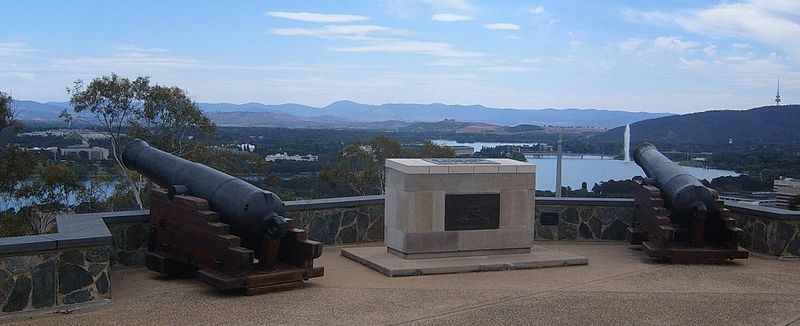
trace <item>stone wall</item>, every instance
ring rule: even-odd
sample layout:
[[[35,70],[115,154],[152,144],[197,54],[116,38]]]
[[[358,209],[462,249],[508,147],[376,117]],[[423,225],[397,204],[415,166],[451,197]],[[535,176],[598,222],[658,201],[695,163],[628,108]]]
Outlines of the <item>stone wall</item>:
[[[617,240],[625,240],[625,229],[631,225],[635,214],[634,207],[634,201],[630,199],[602,198],[558,198],[547,197],[536,199],[535,212],[535,222],[536,240],[573,240],[578,241]]]
[[[741,245],[749,250],[781,257],[800,257],[800,212],[783,210],[778,209],[731,202],[726,202],[726,206],[732,213],[733,218],[737,220],[738,226],[743,229],[744,233]]]
[[[377,241],[382,241],[384,237],[384,208],[382,196],[366,196],[362,197],[339,198],[286,202],[287,217],[295,220],[298,228],[302,228],[307,231],[309,239],[321,242],[326,245],[347,244]]]
[[[109,271],[111,251],[107,246],[74,249],[52,252],[30,253],[22,255],[5,255],[1,257],[0,270],[0,303],[3,313],[60,306],[111,298]]]
[[[144,265],[147,253],[147,244],[149,231],[150,227],[148,218],[149,214],[149,210],[141,210],[137,211],[116,212],[104,218],[112,237],[112,243],[113,253],[111,261],[112,266],[140,266]]]
[[[110,234],[102,218],[102,214],[83,214],[70,216],[60,216],[56,218],[57,232],[48,234],[0,238],[0,306],[3,314],[36,309],[70,309],[61,307],[95,301],[106,301],[111,298],[110,269],[112,251]]]

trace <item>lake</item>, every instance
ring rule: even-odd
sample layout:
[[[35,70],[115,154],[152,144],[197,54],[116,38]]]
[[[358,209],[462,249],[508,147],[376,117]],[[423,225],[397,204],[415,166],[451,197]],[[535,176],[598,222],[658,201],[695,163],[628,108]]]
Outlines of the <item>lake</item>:
[[[587,182],[588,189],[591,190],[594,184],[603,181],[612,180],[628,180],[635,176],[644,176],[642,169],[633,162],[628,162],[594,156],[586,156],[582,159],[574,156],[562,158],[562,185],[571,187],[573,189],[580,189],[582,182]],[[536,190],[555,190],[556,159],[555,155],[536,158],[532,156],[526,156],[528,162],[536,165]],[[471,146],[477,151],[484,147],[492,147],[509,145],[516,146],[534,145],[537,143],[509,143],[487,142],[460,143],[451,140],[433,140],[437,145],[456,146]],[[733,171],[687,167],[683,168],[699,179],[711,180],[721,176],[735,176],[740,174]]]

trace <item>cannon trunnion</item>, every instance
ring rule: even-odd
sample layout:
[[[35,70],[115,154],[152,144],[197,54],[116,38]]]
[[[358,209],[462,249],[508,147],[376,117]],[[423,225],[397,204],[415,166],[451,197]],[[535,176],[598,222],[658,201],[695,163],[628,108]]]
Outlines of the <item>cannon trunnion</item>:
[[[324,268],[313,266],[313,260],[321,255],[321,243],[307,239],[305,231],[294,227],[293,220],[284,218],[285,211],[283,203],[275,194],[265,191],[239,179],[203,165],[180,158],[150,146],[144,141],[137,139],[127,144],[121,156],[126,167],[138,171],[162,187],[154,187],[151,192],[150,229],[146,265],[149,269],[173,275],[194,276],[220,290],[238,290],[248,295],[303,287],[306,279],[323,276]]]
[[[646,254],[651,257],[668,259],[676,263],[720,263],[726,260],[748,257],[748,252],[738,245],[743,233],[734,220],[715,190],[705,186],[696,178],[676,163],[671,161],[658,151],[655,146],[649,143],[643,143],[634,151],[634,160],[643,170],[647,176],[634,190],[637,213],[633,224],[627,231],[629,241],[633,244],[641,244]]]

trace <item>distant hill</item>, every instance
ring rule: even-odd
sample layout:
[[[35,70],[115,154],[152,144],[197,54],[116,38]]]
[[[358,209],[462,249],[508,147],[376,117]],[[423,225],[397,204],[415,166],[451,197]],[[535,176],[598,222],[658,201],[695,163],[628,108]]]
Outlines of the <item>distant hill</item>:
[[[396,127],[413,122],[437,122],[449,119],[506,126],[523,125],[547,125],[579,127],[608,128],[647,119],[671,115],[667,113],[657,113],[635,112],[589,109],[507,109],[491,108],[478,105],[449,105],[437,103],[429,104],[390,104],[374,105],[362,104],[350,101],[337,101],[323,108],[319,108],[298,104],[267,105],[259,103],[234,104],[226,103],[198,103],[201,109],[208,114],[220,125],[241,126],[268,126],[314,128],[318,126],[331,126],[335,128],[364,128],[363,122],[369,125],[391,125]],[[68,102],[55,102],[41,103],[33,101],[17,100],[17,104],[20,119],[37,121],[58,120],[59,113],[70,106]]]
[[[758,146],[772,144],[790,145],[793,147],[800,146],[800,105],[784,105],[782,106],[769,106],[740,111],[732,110],[721,110],[671,116],[641,121],[631,124],[631,143],[633,147],[642,141],[650,141],[660,146],[679,145],[695,145],[714,146],[727,145],[730,139],[737,146]],[[599,141],[623,141],[624,125],[595,136],[591,139]]]
[[[267,105],[256,103],[248,103],[239,105],[222,103],[210,104],[200,103],[201,108],[210,112],[231,112],[235,111],[268,112],[294,115],[304,117],[319,117],[323,116],[340,118],[356,122],[390,121],[391,120],[413,122],[436,122],[448,119],[454,119],[458,121],[468,121],[510,126],[524,124],[541,125],[582,126],[600,128],[608,128],[637,121],[671,115],[671,113],[657,113],[586,109],[510,109],[492,108],[479,105],[450,105],[438,103],[428,104],[402,104],[394,103],[378,105],[363,104],[350,101],[338,101],[322,108],[317,108],[296,104]]]

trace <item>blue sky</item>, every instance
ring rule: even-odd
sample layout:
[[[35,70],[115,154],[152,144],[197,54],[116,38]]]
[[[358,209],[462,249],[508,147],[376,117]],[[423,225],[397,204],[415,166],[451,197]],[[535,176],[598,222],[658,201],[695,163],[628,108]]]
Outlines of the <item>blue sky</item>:
[[[775,94],[776,79],[780,76],[784,103],[799,103],[800,91],[800,0],[698,1],[476,1],[470,0],[284,1],[0,1],[0,89],[18,98],[42,101],[67,101],[66,88],[78,79],[86,80],[113,72],[130,77],[146,75],[159,84],[180,86],[199,102],[228,102],[297,103],[320,106],[342,99],[373,104],[396,102],[466,104],[521,108],[597,108],[678,113],[727,108],[742,109],[771,104]]]

